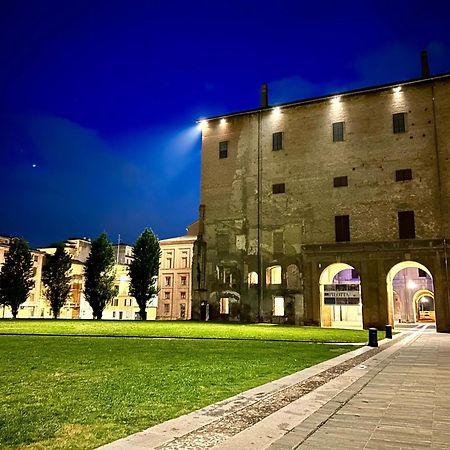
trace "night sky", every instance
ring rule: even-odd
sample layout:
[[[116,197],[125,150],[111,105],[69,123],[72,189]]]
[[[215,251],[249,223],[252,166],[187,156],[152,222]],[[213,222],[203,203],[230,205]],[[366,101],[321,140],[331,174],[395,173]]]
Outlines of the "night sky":
[[[450,71],[450,4],[445,1],[360,1],[356,2],[250,1],[95,1],[1,0],[0,5],[0,234],[23,236],[35,247],[75,236],[95,237],[104,230],[114,242],[120,232],[123,241],[133,242],[144,227],[151,227],[161,239],[184,234],[186,225],[196,220],[199,200],[200,166],[200,135],[194,121],[200,118],[259,106],[261,83],[268,82],[270,104],[420,76],[420,50],[428,49],[432,75]]]

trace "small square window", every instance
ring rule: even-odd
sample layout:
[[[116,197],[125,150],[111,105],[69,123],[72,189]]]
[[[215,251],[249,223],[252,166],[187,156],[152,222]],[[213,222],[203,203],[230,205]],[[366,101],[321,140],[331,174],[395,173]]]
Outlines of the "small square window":
[[[171,278],[170,276],[166,276],[165,279],[165,286],[171,286]]]
[[[428,275],[427,272],[422,269],[418,268],[418,277],[423,278],[427,278]]]
[[[406,113],[395,113],[397,114],[393,114],[393,133],[397,134],[398,133],[405,133],[406,129],[405,124],[405,119]]]
[[[343,187],[348,186],[348,177],[346,176],[342,176],[338,177],[334,177],[333,182],[334,187]]]
[[[284,183],[280,183],[278,184],[273,184],[272,189],[273,187],[273,194],[278,194],[285,193],[285,185]]]
[[[219,143],[219,159],[224,159],[228,157],[228,141],[224,141]]]
[[[275,151],[277,151],[282,150],[283,146],[283,133],[281,132],[275,132],[277,133],[273,133],[273,146],[272,150]]]
[[[344,141],[344,122],[335,122],[337,123],[333,123],[333,142],[339,142]]]
[[[186,292],[180,292],[180,298],[183,300],[187,299],[186,298]]]
[[[187,284],[187,277],[185,276],[181,276],[180,279],[180,284],[184,286]]]
[[[412,178],[412,170],[410,169],[399,169],[401,170],[396,170],[396,180],[397,182],[401,181],[405,181],[413,179]]]
[[[170,299],[170,292],[166,292],[168,291],[164,292],[164,299]]]

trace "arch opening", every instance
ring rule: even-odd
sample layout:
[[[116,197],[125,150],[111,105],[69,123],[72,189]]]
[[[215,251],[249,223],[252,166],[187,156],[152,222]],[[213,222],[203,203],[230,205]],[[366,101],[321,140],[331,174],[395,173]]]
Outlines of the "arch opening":
[[[360,277],[355,268],[345,263],[334,263],[324,269],[319,279],[321,314],[321,327],[351,328],[355,328],[359,329],[363,328],[362,304],[361,291],[361,282]]]
[[[415,261],[404,261],[393,266],[386,277],[388,300],[389,319],[394,323],[394,326],[402,326],[402,324],[434,323],[436,318],[435,313],[434,290],[433,278],[431,272],[422,264]]]

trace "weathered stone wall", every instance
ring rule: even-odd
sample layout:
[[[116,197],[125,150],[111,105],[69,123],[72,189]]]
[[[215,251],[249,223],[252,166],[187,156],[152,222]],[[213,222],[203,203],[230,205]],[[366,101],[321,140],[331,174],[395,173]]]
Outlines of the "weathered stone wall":
[[[203,242],[205,265],[203,300],[210,302],[213,319],[218,317],[218,300],[224,290],[239,293],[240,309],[229,315],[231,319],[254,320],[258,318],[258,286],[247,286],[248,272],[259,272],[258,257],[258,229],[262,285],[260,312],[261,320],[320,323],[320,306],[317,302],[318,288],[315,284],[317,268],[307,267],[303,246],[335,244],[335,215],[350,215],[351,242],[398,242],[397,211],[411,210],[415,212],[416,239],[442,239],[449,235],[450,163],[450,77],[438,80],[403,85],[399,93],[391,87],[282,107],[280,111],[269,109],[209,121],[203,129],[201,201],[205,208]],[[366,306],[364,314],[365,324],[387,323],[388,317],[385,305]],[[264,269],[277,263],[283,267],[282,284],[266,286]],[[274,295],[282,295],[289,300],[285,319],[272,317]],[[393,134],[392,114],[406,112],[406,133]],[[360,258],[356,268],[365,273],[378,273],[378,263]],[[332,126],[333,122],[344,122],[344,142],[332,142]],[[294,286],[287,286],[286,273],[289,265],[297,265],[299,278]],[[395,170],[412,168],[413,180],[396,182]],[[283,131],[283,150],[272,151],[272,133]],[[348,176],[348,187],[333,188],[333,177]],[[228,140],[228,158],[219,159],[219,144]],[[272,184],[285,183],[286,193],[272,194]],[[370,298],[374,297],[368,280],[363,289]],[[341,250],[350,244],[336,244]],[[338,249],[334,257],[340,258]]]

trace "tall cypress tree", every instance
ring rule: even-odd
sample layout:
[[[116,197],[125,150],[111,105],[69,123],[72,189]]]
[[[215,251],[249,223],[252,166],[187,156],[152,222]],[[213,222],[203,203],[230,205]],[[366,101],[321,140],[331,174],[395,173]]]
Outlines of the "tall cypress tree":
[[[5,257],[5,261],[0,273],[0,303],[10,307],[14,318],[16,318],[20,305],[26,301],[30,291],[34,285],[32,269],[33,265],[31,252],[28,243],[22,239],[14,238],[11,243],[9,250]]]
[[[57,244],[55,255],[46,255],[43,270],[42,280],[46,288],[46,296],[50,303],[53,315],[55,319],[59,316],[61,308],[65,305],[70,293],[70,281],[71,279],[70,272],[72,261],[70,255],[66,253],[63,243]]]
[[[97,239],[92,242],[91,251],[86,261],[85,272],[85,286],[84,291],[86,299],[93,311],[93,318],[100,320],[102,317],[103,311],[106,306],[113,298],[117,294],[117,290],[114,285],[114,250],[112,244],[108,239],[106,233],[102,233]]]
[[[149,300],[157,291],[154,280],[158,275],[161,251],[158,239],[151,230],[145,229],[136,242],[133,251],[134,258],[130,265],[129,272],[131,280],[130,285],[130,292],[135,298],[139,306],[140,311],[139,313],[142,320],[146,320],[146,308]]]

